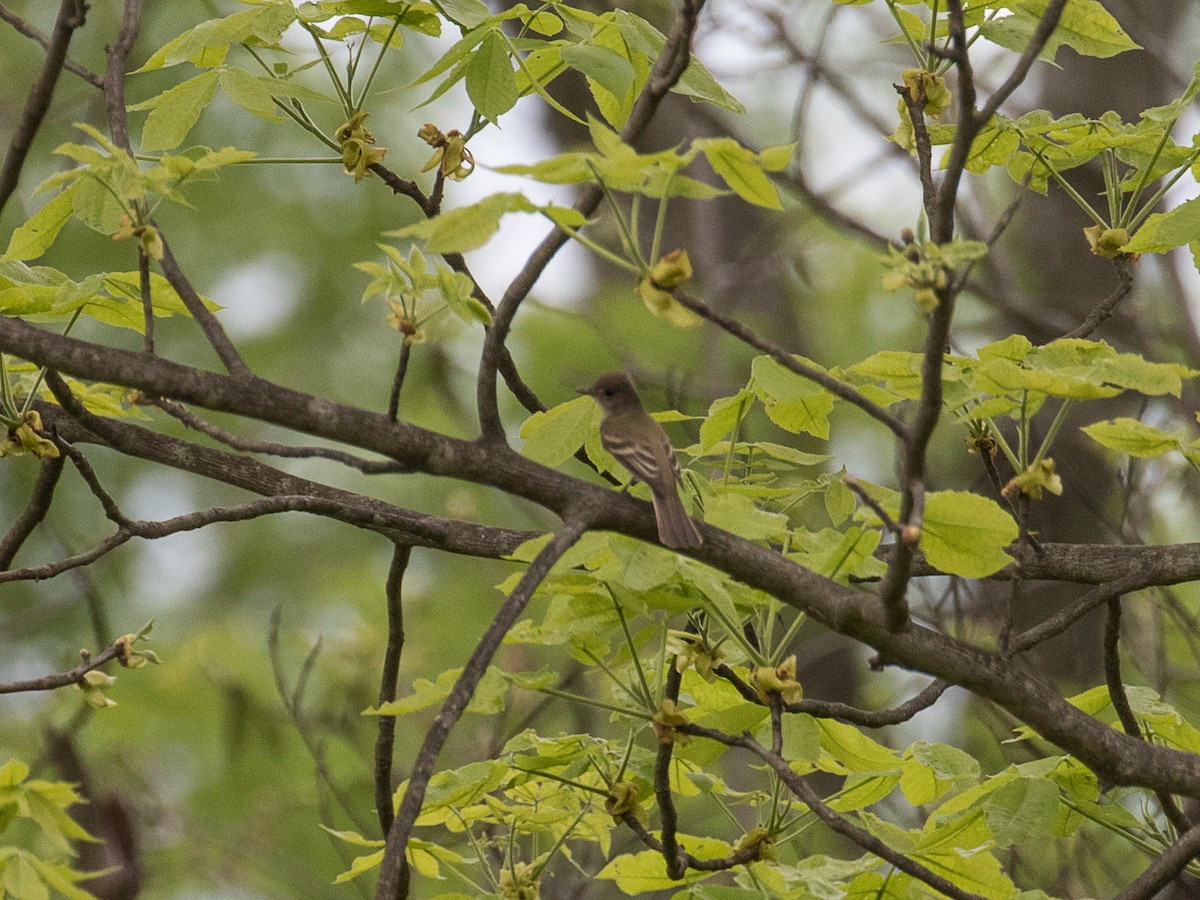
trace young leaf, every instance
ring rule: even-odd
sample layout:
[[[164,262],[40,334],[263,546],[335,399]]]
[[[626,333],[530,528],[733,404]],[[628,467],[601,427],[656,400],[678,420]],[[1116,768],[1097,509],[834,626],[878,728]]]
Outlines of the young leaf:
[[[1149,216],[1129,242],[1121,247],[1122,251],[1128,253],[1160,253],[1200,239],[1200,198],[1193,198],[1166,213],[1156,213]]]
[[[1135,457],[1148,458],[1156,457],[1180,447],[1180,439],[1175,436],[1131,418],[1120,418],[1113,420],[1093,424],[1080,429],[1103,446]]]
[[[1018,537],[1018,527],[1012,517],[993,500],[969,492],[946,491],[928,494],[926,501],[920,546],[930,564],[944,572],[972,578],[987,577],[1013,561],[1003,550]]]
[[[581,447],[591,431],[596,413],[595,403],[587,397],[580,397],[543,412],[535,413],[525,422],[520,431],[520,437],[526,441],[521,453],[526,457],[547,466],[556,467],[567,461]]]
[[[756,154],[740,145],[730,137],[696,140],[693,145],[703,152],[713,169],[732,190],[750,203],[781,211],[782,207],[777,190],[764,173],[762,163]]]
[[[569,44],[562,47],[560,51],[562,61],[572,68],[580,72],[615,96],[621,97],[631,89],[635,75],[634,68],[629,59],[614,50],[594,44]]]
[[[180,145],[214,95],[219,77],[217,72],[209,70],[166,91],[153,100],[130,109],[152,108],[143,128],[141,149],[144,153],[172,149]]]
[[[500,116],[514,106],[519,96],[516,77],[511,59],[502,37],[495,32],[490,32],[473,55],[465,73],[467,93],[478,112],[494,124]]]
[[[59,232],[70,217],[74,209],[73,193],[76,185],[71,185],[54,197],[27,221],[13,232],[4,255],[5,259],[20,261],[34,259],[42,255],[53,243]]]

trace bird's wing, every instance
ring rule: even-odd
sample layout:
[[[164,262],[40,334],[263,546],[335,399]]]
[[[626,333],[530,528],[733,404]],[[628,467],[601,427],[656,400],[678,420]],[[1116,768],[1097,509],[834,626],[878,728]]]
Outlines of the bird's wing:
[[[681,478],[680,466],[665,431],[659,430],[652,443],[630,439],[620,432],[601,427],[601,441],[604,448],[632,473],[635,479],[656,487],[665,488]]]

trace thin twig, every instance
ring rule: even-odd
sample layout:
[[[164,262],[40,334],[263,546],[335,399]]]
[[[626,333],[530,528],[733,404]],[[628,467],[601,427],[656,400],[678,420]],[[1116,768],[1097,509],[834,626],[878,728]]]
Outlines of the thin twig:
[[[74,668],[69,671],[39,678],[0,684],[0,694],[5,694],[54,690],[61,687],[83,683],[87,673],[104,665],[114,659],[121,657],[127,650],[126,643],[113,643],[95,656],[90,656]]]
[[[398,417],[400,395],[407,370],[411,352],[411,345],[407,339],[402,344],[398,360],[396,372],[394,377],[388,404],[388,418],[394,422]]]
[[[1122,609],[1120,596],[1108,600],[1108,608],[1103,637],[1104,669],[1110,700],[1125,732],[1133,737],[1145,738],[1128,698],[1121,672],[1119,647]],[[1155,795],[1165,816],[1180,834],[1188,831],[1193,825],[1171,795],[1163,791],[1156,791]]]
[[[234,376],[251,377],[251,372],[230,340],[218,320],[204,304],[175,259],[165,238],[159,231],[163,246],[163,255],[160,261],[160,266],[165,277],[183,302],[193,318],[199,325],[216,353],[230,374]]]
[[[715,740],[728,746],[747,749],[767,763],[785,785],[819,818],[832,830],[848,838],[864,850],[874,854],[907,874],[955,900],[984,900],[981,896],[967,891],[889,846],[866,830],[854,824],[823,801],[801,776],[795,772],[781,756],[766,749],[748,733],[737,736],[728,735],[715,729],[689,724],[679,728],[686,733]]]
[[[661,853],[665,863],[667,876],[674,880],[682,879],[687,869],[687,861],[677,840],[678,818],[671,787],[670,774],[675,744],[674,738],[660,739],[657,749],[654,773],[654,789],[660,816]],[[674,656],[667,669],[664,693],[664,699],[677,704],[683,674],[674,665]],[[633,816],[626,816],[627,823]]]
[[[877,500],[869,494],[857,479],[847,474],[843,477],[842,481],[880,520],[886,529],[898,538],[902,532],[900,527]]]
[[[542,241],[510,284],[497,308],[485,337],[477,378],[476,400],[482,437],[485,441],[500,443],[506,439],[499,412],[496,378],[511,325],[521,304],[545,269],[569,239],[566,232],[555,227]],[[621,140],[628,145],[634,143],[649,123],[660,102],[683,74],[690,57],[690,44],[705,0],[684,0],[674,20],[664,46],[650,73],[645,85],[635,102],[629,118],[620,133]],[[600,204],[602,192],[597,185],[587,185],[572,208],[589,218]]]
[[[1190,862],[1200,855],[1200,824],[1184,832],[1176,842],[1167,847],[1138,877],[1117,894],[1114,900],[1150,900],[1179,876]]]
[[[866,710],[839,702],[805,698],[797,702],[784,705],[783,710],[790,714],[803,713],[819,718],[835,719],[863,727],[878,728],[907,722],[920,712],[931,707],[951,685],[940,679],[936,679],[907,701],[895,707],[881,710]],[[759,705],[763,705],[756,691],[724,663],[714,668],[714,673],[729,682],[745,700]]]
[[[188,427],[207,435],[225,445],[244,452],[260,453],[287,458],[322,458],[342,463],[366,474],[388,474],[408,471],[408,467],[393,460],[368,460],[338,449],[315,446],[296,446],[273,442],[251,440],[237,436],[197,416],[180,403],[158,397],[154,404]]]
[[[856,406],[887,427],[899,437],[905,437],[907,432],[904,423],[880,406],[867,398],[850,385],[836,379],[824,371],[799,360],[778,345],[762,337],[738,320],[715,311],[704,302],[687,294],[683,290],[675,289],[670,293],[680,304],[748,345],[765,353],[782,366]]]
[[[56,445],[72,462],[91,492],[100,503],[107,519],[120,527],[128,526],[131,522],[120,510],[114,498],[101,483],[98,476],[89,462],[80,450],[61,438],[56,441]]]
[[[143,352],[153,355],[155,351],[154,342],[154,330],[155,326],[150,275],[149,258],[139,243],[138,255],[139,289],[143,310],[144,325],[143,346]]]
[[[387,614],[387,636],[385,654],[381,670],[381,682],[378,701],[380,705],[396,700],[399,666],[405,639],[402,598],[403,579],[411,556],[411,545],[397,543],[394,548],[385,588],[385,602]],[[392,800],[392,777],[396,716],[379,716],[378,731],[375,747],[374,789],[376,810],[382,834],[387,835],[393,819]]]
[[[762,851],[759,843],[751,843],[725,857],[709,858],[697,858],[680,847],[677,852],[684,865],[684,873],[688,869],[699,871],[717,872],[729,870],[761,858]],[[665,851],[663,842],[650,833],[642,823],[630,812],[621,815],[621,820],[645,846],[661,854]]]
[[[568,518],[550,541],[538,554],[498,610],[492,622],[475,646],[467,663],[438,714],[427,731],[409,776],[407,788],[399,810],[389,829],[375,900],[397,900],[407,897],[410,873],[405,855],[409,837],[420,810],[438,756],[454,726],[460,718],[501,643],[525,609],[535,591],[555,563],[575,542],[584,531],[584,523]]]
[[[4,207],[15,190],[35,136],[48,110],[57,81],[64,67],[68,45],[76,29],[84,25],[87,5],[81,0],[62,0],[49,40],[46,44],[46,54],[38,75],[29,93],[0,170],[0,210]]]
[[[1147,586],[1147,573],[1139,571],[1133,571],[1124,576],[1098,586],[1087,592],[1050,618],[1018,634],[1011,643],[1011,651],[1013,655],[1021,653],[1037,644],[1062,633],[1094,608],[1124,594]]]
[[[50,38],[38,29],[0,4],[0,19],[10,24],[17,32],[41,45],[46,50],[50,49]],[[64,64],[64,68],[100,90],[105,86],[102,77],[67,58]]]
[[[1122,257],[1114,260],[1114,265],[1119,281],[1118,285],[1104,300],[1091,310],[1080,325],[1062,335],[1062,339],[1077,338],[1087,338],[1106,320],[1112,316],[1117,305],[1131,294],[1133,286],[1133,280],[1129,260]]]
[[[125,75],[128,57],[136,40],[140,25],[140,0],[125,0],[117,40],[108,48],[106,72],[104,79],[105,102],[113,144],[131,153],[125,97]]]
[[[60,456],[43,459],[28,502],[0,541],[0,572],[9,569],[15,556],[34,529],[46,517],[53,499],[54,492],[62,472],[65,460]]]

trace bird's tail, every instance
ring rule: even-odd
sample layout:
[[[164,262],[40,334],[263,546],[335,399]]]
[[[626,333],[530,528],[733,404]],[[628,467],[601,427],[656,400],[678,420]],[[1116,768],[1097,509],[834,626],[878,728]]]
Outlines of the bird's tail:
[[[669,494],[654,492],[653,501],[660,541],[668,548],[677,549],[701,546],[702,538],[694,522],[688,515],[678,495],[673,487]]]

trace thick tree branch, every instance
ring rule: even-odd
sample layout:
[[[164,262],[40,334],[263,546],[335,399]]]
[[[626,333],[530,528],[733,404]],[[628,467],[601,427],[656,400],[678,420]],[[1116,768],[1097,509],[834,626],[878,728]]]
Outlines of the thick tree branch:
[[[184,471],[265,496],[305,496],[334,500],[326,517],[379,532],[390,539],[464,555],[495,558],[509,554],[522,543],[536,536],[536,532],[487,526],[421,514],[373,498],[295,476],[250,459],[159,434],[134,424],[90,416],[77,403],[71,411],[80,414],[83,425],[72,419],[58,407],[41,403],[35,405],[42,417],[59,434],[76,443],[93,443],[110,447],[129,456]]]
[[[532,463],[503,446],[460,441],[373,414],[286,389],[259,379],[236,379],[192,369],[159,358],[103,347],[45,332],[14,319],[0,318],[0,349],[82,378],[120,384],[269,422],[388,455],[426,473],[488,484],[565,514],[570,508],[587,517],[591,528],[610,529],[653,542],[656,529],[650,505]],[[884,662],[918,670],[965,687],[998,704],[1116,784],[1135,784],[1187,795],[1200,795],[1200,757],[1146,744],[1109,729],[1072,707],[1056,692],[1002,658],[916,625],[901,632],[891,631],[881,617],[877,596],[827,580],[765,548],[708,525],[702,527],[704,545],[689,554],[807,613],[831,629],[875,647]]]

